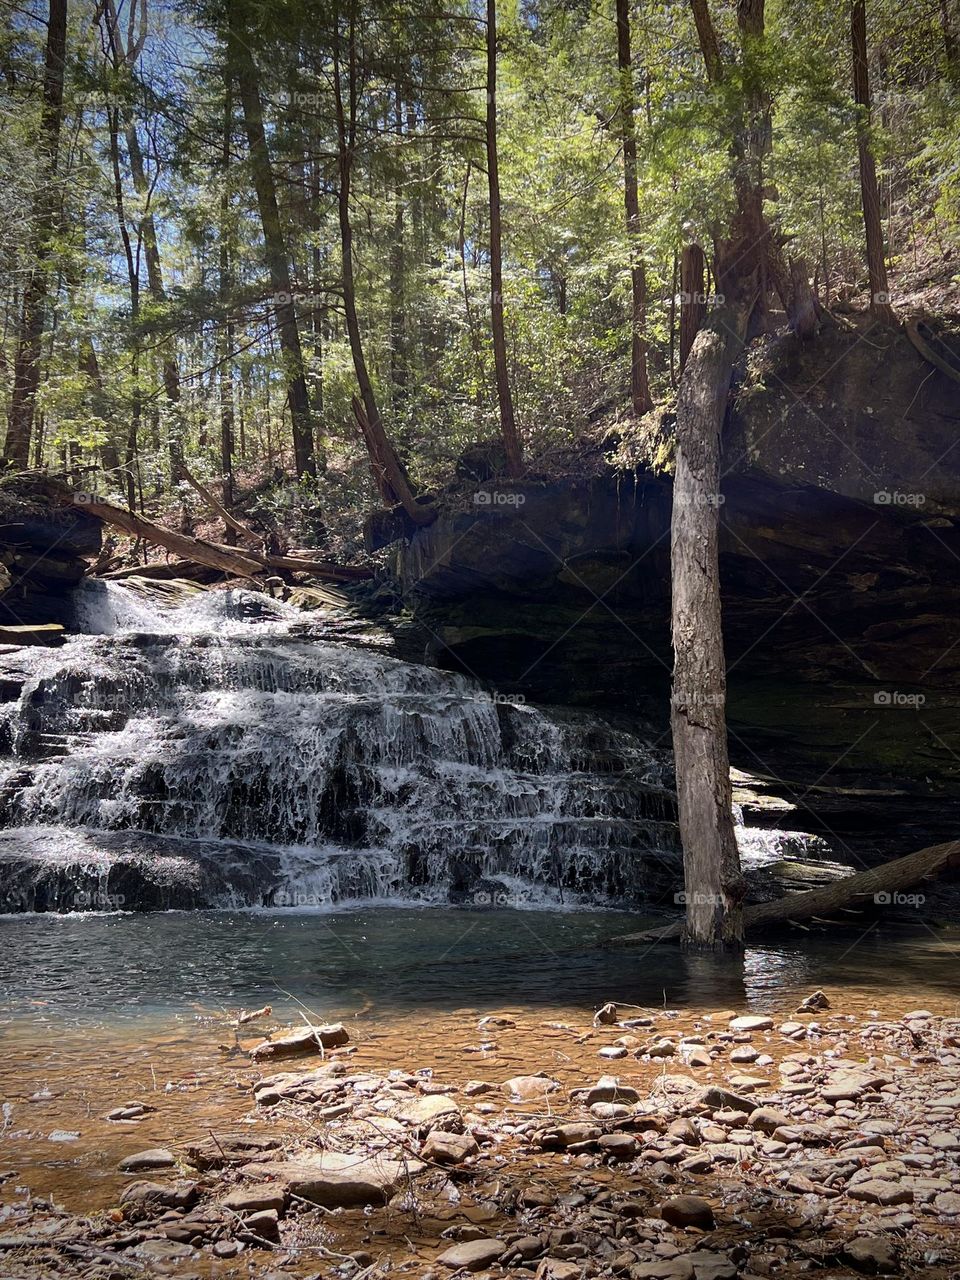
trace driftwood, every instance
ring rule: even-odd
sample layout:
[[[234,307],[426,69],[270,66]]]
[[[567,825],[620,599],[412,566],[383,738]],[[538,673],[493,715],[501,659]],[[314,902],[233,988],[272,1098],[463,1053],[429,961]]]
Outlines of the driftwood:
[[[780,922],[793,921],[823,916],[866,898],[881,904],[897,893],[950,867],[960,866],[960,840],[932,846],[812,890],[791,894],[777,900],[745,907],[743,917],[745,930]],[[631,946],[679,940],[685,927],[682,920],[662,929],[621,936],[613,939],[611,945]]]
[[[372,577],[372,571],[356,567],[339,566],[328,561],[270,555],[251,548],[240,549],[210,542],[170,530],[130,511],[107,502],[94,495],[73,490],[57,481],[46,480],[45,490],[54,500],[79,509],[144,541],[161,546],[186,560],[210,566],[231,576],[251,579],[268,570],[287,569],[308,572],[317,577],[338,581],[353,581]]]

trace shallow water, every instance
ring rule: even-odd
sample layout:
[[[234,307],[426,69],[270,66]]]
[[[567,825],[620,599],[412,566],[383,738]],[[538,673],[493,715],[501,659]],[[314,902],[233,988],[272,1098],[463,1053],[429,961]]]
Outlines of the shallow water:
[[[960,931],[885,927],[794,936],[749,949],[742,964],[729,958],[685,955],[674,947],[615,951],[600,944],[643,923],[634,915],[610,912],[473,911],[369,906],[349,913],[173,913],[142,916],[24,916],[0,918],[0,1167],[17,1171],[0,1185],[0,1213],[30,1191],[84,1212],[113,1205],[125,1181],[116,1168],[122,1157],[155,1145],[174,1147],[252,1119],[250,1083],[260,1072],[241,1050],[260,1039],[260,1022],[242,1028],[240,1044],[230,1022],[240,1009],[272,1004],[275,1024],[302,1025],[302,1018],[343,1018],[351,1035],[352,1061],[358,1070],[429,1069],[442,1080],[492,1079],[545,1070],[570,1087],[603,1073],[596,1051],[605,1038],[550,1028],[550,1019],[589,1029],[593,1010],[607,999],[648,1008],[670,1035],[686,1033],[708,1012],[726,1008],[790,1011],[814,987],[824,987],[838,1012],[863,1014],[875,1008],[892,1017],[923,1004],[938,1013],[956,1013],[960,971]],[[109,1123],[106,1112],[134,1098],[156,1108],[140,1122]],[[480,1028],[479,1019],[493,1010],[510,1012],[515,1028]],[[632,1079],[641,1063],[615,1063],[616,1073]]]

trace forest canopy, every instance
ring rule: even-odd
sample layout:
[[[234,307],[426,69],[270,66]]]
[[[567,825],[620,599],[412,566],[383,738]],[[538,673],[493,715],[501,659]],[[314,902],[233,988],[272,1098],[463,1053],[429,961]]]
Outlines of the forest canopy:
[[[700,20],[707,6],[682,0],[543,0],[415,6],[383,0],[308,3],[297,0],[53,0],[8,7],[0,44],[0,267],[4,317],[0,364],[8,464],[97,471],[98,491],[140,510],[186,493],[183,467],[230,502],[237,486],[259,486],[269,500],[355,514],[442,485],[467,446],[505,434],[505,467],[522,457],[545,464],[592,427],[674,401],[684,349],[683,314],[708,310],[717,293],[715,254],[743,193],[734,139],[747,128],[744,153],[771,237],[770,303],[791,318],[797,281],[821,312],[842,308],[869,288],[861,199],[864,153],[874,163],[883,260],[895,309],[897,270],[954,262],[960,206],[960,67],[955,0],[773,1],[752,44],[743,45],[745,3],[712,4],[706,45]],[[863,11],[870,97],[859,92],[850,34]],[[513,459],[506,429],[508,409],[517,433]]]

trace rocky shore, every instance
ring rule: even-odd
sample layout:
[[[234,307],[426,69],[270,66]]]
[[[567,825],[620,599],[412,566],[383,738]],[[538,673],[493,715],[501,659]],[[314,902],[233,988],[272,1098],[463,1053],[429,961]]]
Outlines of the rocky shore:
[[[24,1280],[53,1275],[99,1278],[157,1274],[176,1276],[338,1277],[354,1280],[396,1275],[440,1279],[467,1274],[552,1280],[723,1280],[749,1276],[958,1275],[960,1253],[960,1019],[924,1011],[848,1013],[837,996],[816,992],[794,1012],[701,1013],[607,1005],[579,1021],[539,1022],[527,1011],[472,1017],[471,1038],[433,1070],[411,1042],[408,1063],[387,1062],[383,1035],[357,1035],[341,1026],[282,1028],[247,1041],[252,1024],[237,1026],[221,1069],[237,1089],[241,1113],[190,1141],[143,1149],[136,1132],[155,1108],[147,1099],[120,1101],[102,1119],[128,1134],[115,1206],[91,1215],[32,1196],[15,1170],[0,1167],[0,1274]],[[529,1063],[539,1055],[543,1070],[508,1075],[501,1064]]]

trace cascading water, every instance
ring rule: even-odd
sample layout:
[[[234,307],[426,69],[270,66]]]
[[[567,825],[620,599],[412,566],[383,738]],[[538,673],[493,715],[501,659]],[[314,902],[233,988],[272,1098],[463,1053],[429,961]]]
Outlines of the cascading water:
[[[494,697],[465,677],[319,639],[323,627],[261,595],[238,591],[204,593],[180,607],[157,611],[123,587],[92,582],[82,591],[78,609],[88,631],[57,650],[19,650],[0,659],[0,694],[6,699],[0,724],[0,790],[4,829],[0,831],[0,910],[238,906],[321,906],[358,900],[450,901],[517,905],[585,901],[654,902],[676,891],[681,875],[668,756],[588,713],[543,710]]]

